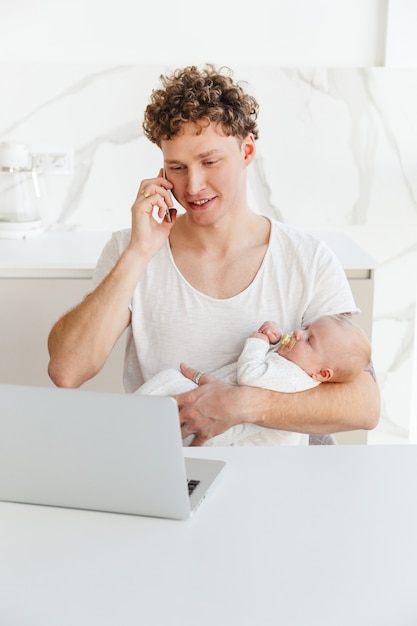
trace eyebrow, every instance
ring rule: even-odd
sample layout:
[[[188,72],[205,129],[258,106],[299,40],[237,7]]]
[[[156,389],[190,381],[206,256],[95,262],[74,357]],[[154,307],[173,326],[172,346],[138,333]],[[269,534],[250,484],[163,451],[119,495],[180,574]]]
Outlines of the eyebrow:
[[[222,152],[218,149],[213,149],[199,154],[194,158],[199,159],[206,158],[213,155]],[[183,164],[180,160],[174,159],[166,159],[166,164],[171,164],[169,165],[176,164]]]
[[[206,152],[201,153],[197,156],[200,158],[205,158],[208,156],[210,156],[219,152],[221,152],[217,149],[213,149]]]

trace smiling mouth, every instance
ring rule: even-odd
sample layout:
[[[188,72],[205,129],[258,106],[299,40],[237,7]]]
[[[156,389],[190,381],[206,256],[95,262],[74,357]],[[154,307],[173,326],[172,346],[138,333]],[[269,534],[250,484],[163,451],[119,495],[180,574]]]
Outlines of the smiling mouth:
[[[207,198],[209,199],[204,199],[192,201],[189,201],[189,205],[192,207],[197,209],[204,208],[213,200],[215,199],[213,198]]]

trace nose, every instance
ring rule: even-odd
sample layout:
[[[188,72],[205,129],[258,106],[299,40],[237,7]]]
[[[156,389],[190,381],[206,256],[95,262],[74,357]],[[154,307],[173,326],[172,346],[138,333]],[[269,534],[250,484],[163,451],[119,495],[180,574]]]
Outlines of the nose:
[[[302,329],[298,329],[293,332],[294,336],[297,342],[301,340],[303,337],[306,331]]]
[[[191,196],[195,196],[199,194],[205,187],[204,173],[200,168],[196,167],[196,168],[188,168],[186,189],[187,193]]]

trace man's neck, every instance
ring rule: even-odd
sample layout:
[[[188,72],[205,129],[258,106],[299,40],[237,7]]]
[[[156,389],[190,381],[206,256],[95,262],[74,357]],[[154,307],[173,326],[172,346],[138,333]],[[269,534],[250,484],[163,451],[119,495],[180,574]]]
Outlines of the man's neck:
[[[257,241],[264,238],[264,234],[269,228],[266,219],[246,208],[237,218],[226,216],[214,224],[204,225],[195,224],[184,215],[179,217],[177,223],[170,234],[171,246],[180,245],[184,241],[189,249],[205,250],[215,255],[223,256],[233,250],[244,248],[248,245],[252,245]]]

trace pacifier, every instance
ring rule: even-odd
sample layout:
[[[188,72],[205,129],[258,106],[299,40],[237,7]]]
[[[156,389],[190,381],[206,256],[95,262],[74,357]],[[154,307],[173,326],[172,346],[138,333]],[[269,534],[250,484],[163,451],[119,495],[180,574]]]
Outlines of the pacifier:
[[[280,342],[281,346],[285,348],[286,351],[290,351],[294,346],[296,342],[296,340],[294,335],[292,332],[291,334],[285,333],[282,337]]]

